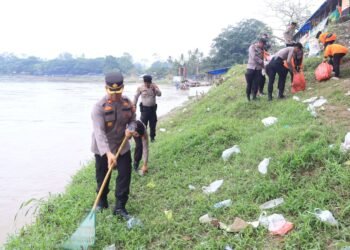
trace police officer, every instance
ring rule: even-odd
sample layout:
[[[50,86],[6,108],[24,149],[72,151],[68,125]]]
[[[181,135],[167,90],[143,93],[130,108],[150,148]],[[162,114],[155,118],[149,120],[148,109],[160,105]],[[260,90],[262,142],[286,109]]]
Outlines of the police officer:
[[[139,96],[141,95],[140,111],[141,113],[141,120],[147,127],[149,122],[150,130],[150,136],[151,142],[154,142],[156,134],[155,131],[156,130],[157,116],[156,112],[157,108],[156,100],[156,96],[161,96],[161,92],[156,84],[152,83],[152,77],[149,75],[144,75],[143,77],[144,85],[137,88],[136,94],[134,100],[135,109],[136,108]]]
[[[295,43],[295,40],[294,42],[293,38],[295,34],[295,31],[297,27],[297,23],[295,22],[291,22],[288,26],[284,33],[283,33],[286,46],[287,47],[293,47]]]
[[[279,77],[278,82],[278,89],[279,91],[278,98],[282,99],[285,98],[284,93],[286,78],[289,70],[292,74],[296,71],[296,67],[300,69],[299,65],[301,64],[303,57],[303,47],[301,43],[297,43],[292,47],[287,47],[280,50],[275,54],[273,58],[270,62],[266,67],[266,71],[269,77],[268,88],[268,100],[270,101],[272,100],[273,86],[275,79],[277,73]],[[298,60],[294,60],[296,62],[300,62],[293,66],[293,59],[294,58]],[[287,68],[283,66],[285,60],[287,64]]]
[[[147,130],[145,125],[139,120],[136,121],[136,126],[135,131],[133,134],[133,136],[135,143],[134,161],[133,166],[135,171],[136,171],[141,175],[145,175],[148,171],[148,155],[149,149],[148,151],[149,146],[149,142]],[[141,169],[142,170],[139,170],[139,166],[141,159],[141,157],[143,161],[143,165]]]
[[[116,205],[113,213],[126,219],[130,218],[125,207],[128,200],[131,175],[131,160],[130,145],[128,141],[121,150],[119,157],[116,159],[115,154],[125,137],[131,137],[136,126],[136,115],[131,101],[126,97],[121,95],[124,87],[122,74],[118,72],[112,72],[105,75],[105,87],[107,95],[95,104],[92,111],[93,132],[92,139],[92,151],[95,155],[95,160],[97,188],[97,192],[99,191],[109,166],[116,166],[118,173],[115,192],[116,201]],[[108,208],[107,195],[109,191],[109,178],[103,192],[97,208],[102,209]]]

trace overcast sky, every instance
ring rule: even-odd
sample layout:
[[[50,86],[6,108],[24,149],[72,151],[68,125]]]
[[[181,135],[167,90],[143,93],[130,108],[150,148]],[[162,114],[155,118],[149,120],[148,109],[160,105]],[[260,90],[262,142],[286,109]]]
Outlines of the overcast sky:
[[[261,0],[220,0],[210,1],[188,0],[36,0],[0,0],[0,53],[7,52],[12,52],[18,55],[22,54],[38,56],[44,58],[53,58],[62,52],[69,52],[76,56],[83,54],[87,57],[95,57],[109,55],[119,56],[124,52],[128,52],[138,61],[145,59],[152,61],[158,58],[165,59],[170,55],[176,58],[182,53],[186,53],[190,49],[198,48],[206,54],[209,52],[212,41],[227,25],[233,25],[245,18],[254,18],[264,21],[274,28],[279,27],[278,22],[264,18],[269,11]],[[309,0],[317,5],[321,4],[324,0]]]

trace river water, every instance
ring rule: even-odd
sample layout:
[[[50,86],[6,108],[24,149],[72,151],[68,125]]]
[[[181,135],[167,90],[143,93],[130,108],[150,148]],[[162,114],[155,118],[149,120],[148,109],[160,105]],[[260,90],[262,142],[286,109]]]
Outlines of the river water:
[[[90,113],[93,106],[105,93],[103,83],[41,82],[11,82],[0,82],[0,215],[0,245],[4,243],[8,234],[16,232],[24,225],[30,223],[33,218],[24,215],[25,210],[21,210],[17,219],[13,220],[22,203],[33,198],[38,199],[47,197],[50,193],[54,194],[64,191],[64,187],[70,182],[71,178],[81,166],[92,158],[90,151],[91,135],[92,129]],[[159,85],[163,95],[158,100],[158,116],[164,115],[172,109],[180,105],[188,99],[189,91],[177,91],[172,85]],[[124,94],[132,99],[138,85],[134,83],[125,85]]]

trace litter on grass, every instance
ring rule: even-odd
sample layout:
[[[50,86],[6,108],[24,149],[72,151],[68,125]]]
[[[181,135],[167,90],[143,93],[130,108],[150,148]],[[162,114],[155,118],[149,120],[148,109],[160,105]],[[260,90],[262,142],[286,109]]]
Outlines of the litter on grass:
[[[333,217],[332,213],[328,210],[322,210],[316,207],[314,215],[320,220],[323,222],[325,222],[331,225],[337,226],[338,225],[338,221]]]
[[[312,103],[318,99],[318,97],[316,96],[314,97],[312,97],[303,101],[303,103]]]
[[[227,200],[222,201],[215,204],[214,203],[214,208],[218,208],[229,207],[232,205],[232,201],[231,199],[227,199]]]
[[[340,149],[344,152],[348,152],[346,151],[350,150],[350,132],[348,132],[345,137],[344,142],[341,144]]]
[[[159,132],[166,132],[166,130],[167,129],[163,128],[158,129],[161,131]]]
[[[164,213],[168,221],[171,221],[173,219],[173,215],[172,210],[165,210]]]
[[[236,153],[237,154],[241,152],[239,147],[238,145],[234,145],[234,146],[230,148],[223,151],[222,156],[223,160],[226,161],[234,154]]]
[[[325,99],[322,95],[321,97],[310,105],[314,106],[316,108],[320,107],[326,103],[327,103],[327,99]]]
[[[297,96],[293,96],[293,100],[298,101],[300,101],[300,98]]]
[[[228,232],[239,232],[243,230],[247,227],[249,226],[249,224],[240,218],[239,217],[235,217],[233,224],[229,225],[226,230]]]
[[[262,118],[262,122],[266,128],[267,127],[270,126],[276,123],[278,120],[276,117],[268,117],[263,119]]]
[[[140,219],[139,219],[135,217],[131,217],[127,222],[127,227],[128,229],[132,229],[138,227],[142,227],[143,225]]]
[[[116,250],[116,248],[115,244],[113,244],[104,248],[102,249],[105,250]]]
[[[195,186],[191,185],[190,185],[187,187],[191,190],[195,190],[197,188]]]
[[[350,96],[350,90],[344,95],[346,96]]]
[[[271,158],[265,158],[259,163],[258,167],[258,171],[262,174],[266,174],[267,173],[267,169]]]
[[[153,187],[154,189],[156,185],[155,184],[153,180],[151,180],[146,186],[149,188],[153,189]]]
[[[278,206],[282,204],[283,202],[284,204],[284,199],[282,198],[276,198],[278,199],[271,200],[259,206],[260,209],[263,210],[270,209]]]
[[[217,180],[213,182],[208,186],[203,186],[202,189],[205,194],[209,194],[214,193],[220,188],[223,183],[223,180]]]
[[[204,215],[199,218],[199,222],[203,224],[207,223],[211,223],[212,219],[213,220],[215,219],[213,218],[208,214],[206,214]]]
[[[317,117],[317,114],[314,106],[310,104],[309,105],[307,109],[311,114],[313,117]]]
[[[282,236],[286,234],[291,230],[292,230],[294,225],[290,222],[285,219],[282,214],[273,214],[269,216],[266,215],[266,212],[264,212],[260,215],[259,219],[259,223],[263,226],[269,230],[272,235],[280,235]]]
[[[254,228],[258,228],[259,224],[260,224],[259,221],[255,221],[251,222],[246,222]]]

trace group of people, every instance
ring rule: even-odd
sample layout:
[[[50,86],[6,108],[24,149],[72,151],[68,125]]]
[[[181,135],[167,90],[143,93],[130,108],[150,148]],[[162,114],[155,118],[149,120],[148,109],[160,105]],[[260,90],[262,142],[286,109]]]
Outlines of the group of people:
[[[268,84],[268,100],[272,102],[273,96],[273,87],[275,80],[277,74],[278,76],[278,98],[281,99],[285,98],[284,91],[288,72],[290,73],[292,82],[294,75],[302,70],[302,65],[304,53],[302,44],[293,40],[294,34],[297,27],[297,23],[292,21],[284,33],[285,48],[281,49],[272,56],[268,52],[270,45],[268,37],[266,33],[248,48],[248,58],[247,69],[245,76],[247,84],[246,89],[246,93],[248,101],[257,99],[258,94],[265,95],[264,91],[264,87],[267,75],[269,79]],[[347,54],[348,50],[345,46],[335,43],[336,39],[336,34],[332,33],[326,33],[318,32],[316,38],[323,44],[324,52],[324,59],[325,63],[329,59],[328,63],[333,66],[334,75],[333,79],[339,79],[340,73],[340,67],[341,59]]]
[[[148,171],[148,138],[147,127],[150,126],[150,138],[151,142],[155,142],[157,117],[156,111],[157,107],[156,100],[156,96],[161,96],[161,92],[158,86],[152,82],[152,77],[148,75],[143,76],[144,85],[138,87],[133,102],[127,97],[122,95],[124,88],[124,79],[122,74],[118,72],[110,72],[105,75],[105,83],[106,95],[94,105],[92,112],[93,131],[92,140],[92,151],[95,156],[95,164],[97,188],[98,193],[109,168],[116,168],[118,172],[115,191],[116,202],[113,213],[125,219],[129,219],[129,215],[125,207],[128,200],[130,189],[132,166],[133,163],[133,169],[143,175]],[[100,210],[108,208],[109,178],[98,203],[97,209]],[[140,111],[141,113],[141,120],[136,120],[136,109],[138,100],[141,95]],[[134,159],[132,164],[131,149],[129,140],[132,136],[135,142]],[[115,154],[126,137],[127,141],[121,149],[117,159]],[[142,167],[139,171],[139,165],[142,157],[143,163]]]

